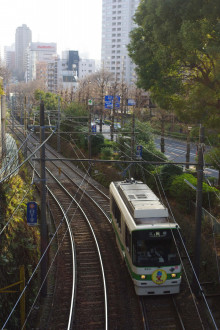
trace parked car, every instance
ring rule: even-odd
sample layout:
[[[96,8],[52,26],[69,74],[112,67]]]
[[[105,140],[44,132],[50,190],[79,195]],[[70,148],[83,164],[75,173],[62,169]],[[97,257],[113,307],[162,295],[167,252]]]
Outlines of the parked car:
[[[118,131],[116,130],[121,129],[121,127],[120,123],[114,123],[114,131]],[[110,125],[110,129],[111,127],[113,125]]]
[[[95,122],[96,124],[100,125],[100,119],[96,119]],[[105,123],[102,119],[102,125],[106,124]]]

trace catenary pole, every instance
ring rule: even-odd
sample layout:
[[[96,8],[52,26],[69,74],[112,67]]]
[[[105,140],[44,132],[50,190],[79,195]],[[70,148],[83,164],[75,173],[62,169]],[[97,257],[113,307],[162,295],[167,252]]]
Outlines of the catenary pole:
[[[57,126],[58,130],[57,135],[57,152],[60,152],[61,148],[60,150],[60,97],[58,97],[58,122]]]
[[[40,106],[40,144],[42,145],[40,149],[40,171],[41,175],[40,182],[40,186],[41,214],[41,222],[40,226],[41,232],[41,257],[44,255],[44,258],[42,259],[41,266],[41,284],[43,284],[41,294],[44,298],[46,296],[47,292],[47,281],[45,280],[47,272],[47,252],[45,255],[44,254],[47,247],[48,243],[47,233],[46,214],[46,182],[45,159],[45,144],[43,143],[45,139],[44,113],[44,105],[43,101],[41,101]]]
[[[197,278],[199,281],[200,269],[200,265],[201,243],[201,234],[202,212],[202,198],[203,176],[203,171],[204,163],[203,159],[204,143],[204,127],[200,127],[200,132],[198,150],[198,155],[197,176],[197,180],[196,201],[196,213],[195,218],[196,222],[195,235],[195,246],[194,261],[194,265],[195,273],[193,279],[193,287],[195,291],[196,294],[199,294],[199,287],[197,282]]]

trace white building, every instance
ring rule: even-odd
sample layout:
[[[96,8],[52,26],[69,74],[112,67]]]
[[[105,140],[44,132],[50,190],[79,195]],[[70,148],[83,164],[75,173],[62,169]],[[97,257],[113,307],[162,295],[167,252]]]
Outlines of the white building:
[[[4,62],[7,69],[12,73],[14,73],[15,69],[15,45],[11,45],[13,46],[5,46],[4,49]]]
[[[49,43],[35,42],[31,42],[27,48],[27,66],[26,77],[26,81],[32,81],[37,79],[37,76],[38,66],[42,66],[43,63],[48,63],[53,59],[54,55],[56,55],[57,51],[57,47],[56,43]]]
[[[117,80],[118,81],[122,80],[122,77],[129,84],[131,84],[134,78],[134,63],[133,65],[130,58],[129,58],[126,45],[129,43],[129,32],[135,27],[134,23],[132,19],[140,0],[102,0],[102,50],[101,59],[104,64],[105,68],[114,73]]]
[[[52,93],[57,93],[59,89],[60,82],[61,62],[59,57],[55,55],[54,54],[53,59],[51,59],[47,64],[47,90]]]
[[[80,59],[79,64],[79,78],[82,79],[91,74],[95,72],[96,70],[96,63],[94,59]]]

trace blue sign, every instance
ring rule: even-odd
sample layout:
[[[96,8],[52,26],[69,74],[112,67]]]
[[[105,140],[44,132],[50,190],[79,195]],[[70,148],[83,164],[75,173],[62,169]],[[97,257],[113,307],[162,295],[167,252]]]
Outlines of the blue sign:
[[[92,133],[96,133],[96,125],[92,125]]]
[[[113,105],[112,100],[113,102],[113,96],[111,95],[106,95],[105,98],[105,109],[112,109]]]
[[[36,225],[37,223],[37,210],[38,206],[37,203],[32,201],[33,202],[28,202],[27,205],[27,224],[30,225]]]
[[[128,106],[135,106],[136,104],[135,100],[131,99],[128,99]]]
[[[139,144],[136,148],[136,157],[138,158],[142,158],[142,146],[140,145]]]
[[[111,95],[106,95],[105,98],[105,109],[113,109],[113,107],[114,97]],[[116,96],[115,99],[115,107],[118,108],[120,107],[120,96]]]

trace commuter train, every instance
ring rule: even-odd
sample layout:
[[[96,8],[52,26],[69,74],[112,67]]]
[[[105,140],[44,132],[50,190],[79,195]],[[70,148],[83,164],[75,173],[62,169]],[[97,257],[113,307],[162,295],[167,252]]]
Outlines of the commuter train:
[[[110,187],[110,209],[113,227],[116,235],[116,239],[119,250],[126,263],[128,269],[135,286],[136,295],[155,295],[174,294],[179,293],[181,280],[181,265],[176,246],[178,243],[179,231],[178,233],[179,226],[169,218],[168,211],[146,184],[142,182],[133,179],[117,182],[111,182]]]

